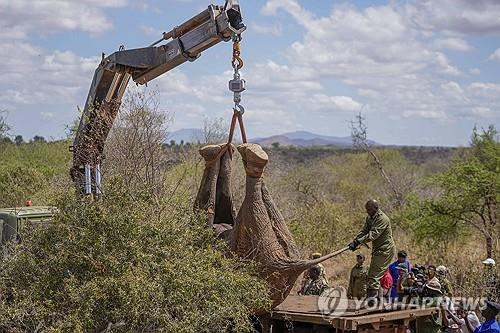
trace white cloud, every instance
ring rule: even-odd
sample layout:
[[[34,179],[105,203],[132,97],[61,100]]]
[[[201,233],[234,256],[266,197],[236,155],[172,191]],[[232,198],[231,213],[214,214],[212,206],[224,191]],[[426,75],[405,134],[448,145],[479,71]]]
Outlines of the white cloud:
[[[434,33],[437,31],[451,34],[474,35],[488,33],[500,33],[500,3],[496,0],[423,0],[413,2],[405,7],[411,22],[420,29]]]
[[[479,68],[471,68],[469,71],[470,74],[475,75],[479,75],[481,72]]]
[[[350,96],[331,96],[323,94],[314,94],[311,99],[308,100],[308,105],[309,103],[311,109],[324,109],[332,111],[350,111],[359,112],[362,108],[362,104],[356,101]]]
[[[468,88],[471,94],[472,94],[478,97],[490,99],[498,99],[500,95],[500,84],[494,83],[479,82],[475,82],[471,84],[470,84]]]
[[[161,34],[162,32],[150,26],[146,25],[141,25],[139,28],[141,32],[142,32],[147,35],[154,35],[161,36]]]
[[[85,0],[75,1],[53,0],[38,1],[20,0],[0,0],[0,13],[2,13],[2,19],[0,22],[0,31],[8,29],[12,29],[18,31],[18,37],[26,37],[29,33],[34,33],[42,35],[64,30],[79,30],[95,34],[111,29],[113,25],[109,18],[105,15],[102,9],[108,7],[122,7],[127,4],[127,0]]]
[[[279,9],[289,13],[305,31],[303,38],[293,42],[287,52],[290,64],[285,66],[288,73],[292,73],[299,68],[310,77],[337,80],[356,91],[358,95],[367,99],[369,103],[357,102],[355,96],[350,97],[356,104],[345,104],[343,109],[359,110],[363,105],[363,112],[375,112],[382,114],[429,119],[450,120],[461,117],[465,114],[469,117],[481,117],[489,113],[476,110],[492,109],[493,99],[500,103],[500,96],[491,94],[497,87],[472,85],[463,87],[457,81],[449,81],[450,77],[464,77],[462,70],[452,63],[445,52],[449,50],[466,52],[474,50],[467,40],[459,35],[467,30],[471,34],[486,30],[496,29],[492,21],[486,24],[478,20],[472,21],[472,13],[467,13],[468,23],[463,26],[457,23],[455,9],[449,13],[445,11],[446,29],[445,34],[437,28],[438,19],[434,16],[424,20],[423,12],[427,13],[429,6],[440,1],[401,4],[396,2],[383,6],[374,6],[363,9],[348,5],[334,5],[330,13],[323,16],[317,16],[304,9],[294,0],[269,0],[262,9],[263,14],[276,15]],[[482,1],[484,9],[495,11],[497,6],[487,1]],[[491,15],[474,8],[473,13],[487,18]],[[457,5],[470,9],[469,4],[457,0]],[[335,95],[318,101],[328,100],[334,106]],[[328,94],[324,86],[319,94]],[[478,97],[487,93],[489,100]],[[479,69],[473,69],[471,73],[478,73]],[[275,64],[279,69],[286,65]],[[323,107],[317,100],[317,108]]]
[[[490,60],[493,60],[500,61],[500,48],[499,48],[495,50],[489,57]]]
[[[49,52],[23,41],[8,41],[3,43],[0,49],[0,70],[3,74],[3,79],[0,83],[0,107],[15,109],[17,104],[35,104],[66,103],[73,100],[89,87],[85,83],[90,82],[92,75],[100,60],[98,57],[86,58],[80,57],[69,51],[63,52],[59,51]]]
[[[403,114],[404,117],[418,117],[430,119],[434,119],[438,120],[439,119],[443,119],[447,118],[447,116],[445,112],[441,111],[404,111]]]
[[[257,22],[252,22],[251,26],[250,27],[258,33],[261,34],[275,36],[281,36],[283,32],[283,28],[281,24],[278,23],[270,25],[255,23]]]
[[[45,120],[49,120],[53,118],[54,117],[54,113],[52,112],[40,112],[40,114],[41,118]]]
[[[14,111],[19,105],[66,103],[81,99],[81,95],[86,93],[93,72],[101,60],[97,57],[88,58],[79,56],[73,52],[61,50],[47,50],[35,44],[32,40],[54,33],[71,30],[78,30],[94,35],[110,29],[114,26],[109,17],[105,14],[104,9],[122,7],[127,5],[127,0],[84,0],[76,1],[54,0],[35,1],[21,0],[0,0],[0,45],[0,70],[3,79],[0,83],[0,107],[6,107]],[[50,118],[50,113],[45,113],[40,115],[44,119]]]
[[[459,38],[453,37],[455,38],[439,38],[434,41],[434,44],[437,48],[442,49],[446,49],[455,51],[468,52],[473,50],[474,49],[465,39]]]

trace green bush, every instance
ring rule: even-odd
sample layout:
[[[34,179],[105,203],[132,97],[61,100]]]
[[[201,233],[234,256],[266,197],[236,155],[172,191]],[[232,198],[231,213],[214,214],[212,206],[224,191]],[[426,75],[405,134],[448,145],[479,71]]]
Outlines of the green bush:
[[[18,165],[14,166],[9,166],[5,165],[0,167],[0,207],[20,206],[24,205],[25,200],[29,199],[35,193],[45,186],[47,185],[47,183],[43,176],[36,168]]]
[[[303,207],[296,212],[295,217],[289,221],[289,226],[295,240],[301,249],[307,252],[316,252],[327,253],[341,248],[350,242],[354,236],[354,233],[361,228],[364,216],[363,213],[357,214],[348,213],[339,206],[328,201],[322,201],[307,207]]]
[[[33,332],[38,328],[46,332],[99,332],[113,324],[113,332],[222,332],[230,328],[236,332],[253,331],[249,316],[252,310],[269,306],[266,286],[254,276],[254,268],[250,263],[226,256],[224,246],[215,242],[211,231],[206,228],[202,218],[191,213],[190,206],[159,207],[146,197],[134,197],[122,191],[108,189],[106,196],[94,202],[78,201],[68,197],[59,199],[54,223],[46,228],[31,230],[20,244],[11,244],[3,248],[3,256],[0,266],[0,331]]]
[[[48,143],[36,142],[17,144],[0,144],[0,207],[23,206],[26,199],[33,199],[34,205],[43,205],[51,201],[47,196],[48,193],[52,192],[58,183],[64,183],[69,181],[69,163],[71,155],[68,150],[69,141],[57,141]]]

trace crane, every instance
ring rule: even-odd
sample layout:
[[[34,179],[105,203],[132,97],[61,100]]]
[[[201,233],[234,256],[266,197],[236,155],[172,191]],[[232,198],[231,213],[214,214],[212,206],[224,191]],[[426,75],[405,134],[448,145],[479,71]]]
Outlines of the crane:
[[[104,145],[115,118],[119,110],[122,98],[131,79],[138,85],[146,84],[150,81],[188,61],[193,62],[200,56],[202,52],[222,41],[235,41],[235,46],[241,39],[241,34],[246,28],[242,21],[239,0],[227,0],[224,5],[216,5],[212,4],[206,9],[185,22],[162,34],[162,38],[147,47],[126,50],[122,47],[117,51],[107,57],[103,54],[102,59],[94,75],[73,144],[70,149],[73,155],[73,162],[70,173],[78,194],[97,196],[101,195],[101,173],[100,168],[103,157]],[[239,74],[229,83],[237,101],[240,91],[244,90],[244,80],[239,80]]]

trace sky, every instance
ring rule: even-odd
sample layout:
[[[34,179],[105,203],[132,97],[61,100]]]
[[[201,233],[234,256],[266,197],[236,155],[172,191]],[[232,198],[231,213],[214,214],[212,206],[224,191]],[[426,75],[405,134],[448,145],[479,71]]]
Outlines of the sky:
[[[500,0],[418,0],[396,1],[366,0],[349,1],[323,0],[240,0],[244,21],[248,28],[243,35],[242,56],[245,61],[243,76],[248,83],[242,102],[246,110],[244,117],[249,137],[269,136],[302,129],[324,135],[349,136],[349,123],[360,111],[366,118],[369,138],[383,144],[456,146],[468,144],[473,127],[500,126]],[[12,135],[20,134],[27,139],[39,134],[51,140],[64,137],[66,128],[78,115],[78,107],[83,107],[94,72],[100,61],[101,53],[112,54],[122,45],[127,49],[144,47],[161,38],[161,32],[167,31],[206,8],[210,3],[204,0],[0,0],[0,110],[7,110]],[[139,88],[131,83],[132,89],[158,90],[161,95],[161,110],[174,116],[170,131],[186,128],[200,128],[206,119],[230,119],[232,112],[232,97],[226,85],[231,78],[231,43],[221,43],[208,50],[195,62],[185,64]]]

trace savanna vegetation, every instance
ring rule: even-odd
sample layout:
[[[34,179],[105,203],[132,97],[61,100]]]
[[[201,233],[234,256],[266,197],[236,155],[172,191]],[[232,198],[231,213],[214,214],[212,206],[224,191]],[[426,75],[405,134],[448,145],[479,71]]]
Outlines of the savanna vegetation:
[[[33,230],[23,242],[4,247],[0,270],[0,329],[16,332],[76,332],[103,331],[132,332],[145,331],[212,332],[231,327],[237,332],[252,331],[252,324],[248,316],[255,309],[269,305],[266,286],[254,277],[255,268],[251,263],[224,256],[224,245],[214,241],[212,234],[204,228],[203,221],[191,208],[203,171],[203,165],[195,144],[165,144],[170,118],[160,107],[157,97],[131,93],[125,102],[107,144],[106,158],[103,167],[105,185],[103,198],[96,201],[76,201],[68,173],[71,156],[68,150],[71,139],[54,142],[17,142],[5,139],[0,145],[0,207],[23,205],[28,198],[35,204],[57,206],[56,223],[44,229]],[[408,251],[412,263],[447,265],[455,295],[481,295],[481,263],[487,256],[497,258],[499,249],[500,145],[496,128],[473,129],[469,148],[424,147],[371,147],[365,144],[369,130],[359,118],[352,131],[358,143],[352,150],[329,147],[298,148],[275,145],[266,149],[270,157],[266,181],[304,256],[317,251],[325,253],[344,247],[358,231],[364,220],[364,203],[371,198],[377,199],[386,213],[392,218],[397,247]],[[353,255],[345,254],[326,263],[327,274],[332,285],[347,285],[348,274],[355,261]],[[245,174],[239,156],[234,154],[233,191],[238,208],[244,196]],[[218,142],[224,137],[224,127],[214,127],[207,123],[203,142]]]

